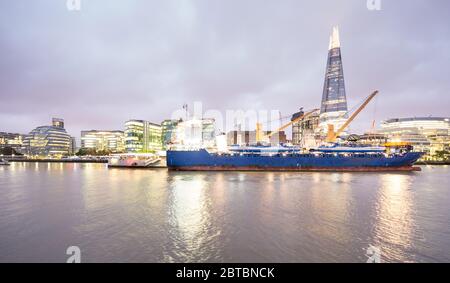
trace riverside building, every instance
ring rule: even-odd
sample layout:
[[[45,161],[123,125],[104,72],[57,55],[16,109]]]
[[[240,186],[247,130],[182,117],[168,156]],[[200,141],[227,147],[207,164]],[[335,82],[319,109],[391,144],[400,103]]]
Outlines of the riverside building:
[[[15,149],[13,150],[20,153],[24,151],[23,145],[23,141],[25,137],[25,135],[20,134],[16,133],[12,133],[0,132],[0,149],[8,148]]]
[[[174,141],[174,147],[183,148],[214,148],[216,144],[216,137],[215,120],[211,118],[205,118],[201,119],[193,118],[192,119],[178,123],[176,130]]]
[[[317,135],[317,131],[319,127],[319,121],[320,117],[318,113],[313,113],[307,117],[297,122],[292,124],[292,144],[301,146],[306,148],[315,147],[317,144],[316,140],[318,139]],[[305,111],[301,110],[292,116],[291,121],[292,121],[303,115]]]
[[[164,150],[166,150],[171,146],[169,145],[173,144],[176,138],[176,133],[178,124],[183,121],[180,119],[181,120],[171,119],[166,119],[161,123],[162,131],[162,146]]]
[[[64,128],[64,120],[57,118],[53,118],[51,126],[41,126],[34,129],[25,137],[23,144],[25,149],[25,153],[29,156],[40,157],[60,157],[65,156],[70,154],[71,150],[71,144],[72,142],[71,137]]]
[[[154,152],[162,150],[162,129],[161,125],[160,125],[143,120],[130,120],[125,123],[125,129],[124,133],[125,139],[125,148],[126,152],[131,153],[147,153]]]
[[[108,151],[114,153],[120,153],[125,151],[125,137],[123,131],[110,131],[92,130],[87,131],[81,131],[81,148],[86,149],[94,149],[98,151]]]
[[[414,146],[414,150],[426,152],[425,159],[433,159],[437,151],[450,151],[450,118],[446,117],[414,117],[410,118],[397,118],[386,120],[381,123],[381,129],[377,132],[384,135],[392,142],[407,142]]]

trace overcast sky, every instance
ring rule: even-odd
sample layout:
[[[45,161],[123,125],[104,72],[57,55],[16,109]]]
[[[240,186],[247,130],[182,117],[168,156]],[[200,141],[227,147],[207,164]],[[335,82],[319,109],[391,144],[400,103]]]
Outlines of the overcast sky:
[[[0,0],[0,131],[27,133],[36,126],[49,124],[51,117],[64,117],[69,134],[79,136],[82,129],[123,129],[123,122],[134,117],[159,123],[185,104],[202,101],[204,110],[251,109],[280,110],[283,116],[293,113],[300,107],[315,108],[320,105],[330,35],[333,25],[339,25],[348,102],[350,109],[377,88],[381,93],[358,118],[352,126],[353,130],[359,132],[369,129],[373,119],[380,120],[395,117],[422,116],[450,116],[450,0],[381,0],[381,11],[368,10],[366,0],[312,1],[288,0],[209,0],[199,1],[177,0],[171,1],[125,0],[81,0],[81,11],[67,11],[66,0]]]

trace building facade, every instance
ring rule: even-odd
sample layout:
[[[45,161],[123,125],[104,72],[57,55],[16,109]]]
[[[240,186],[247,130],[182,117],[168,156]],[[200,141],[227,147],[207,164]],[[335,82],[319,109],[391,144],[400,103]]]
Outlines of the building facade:
[[[161,124],[162,130],[162,146],[164,150],[166,150],[171,146],[169,145],[173,144],[176,139],[176,133],[178,124],[183,121],[180,119],[181,120],[176,120],[166,119],[168,120],[164,120]]]
[[[450,118],[440,117],[415,117],[411,118],[398,118],[386,120],[381,123],[381,128],[378,133],[385,135],[390,142],[407,142],[414,146],[415,151],[422,151],[426,153],[425,159],[433,159],[437,152],[442,151],[450,151]]]
[[[70,155],[75,155],[77,152],[77,142],[75,137],[71,137],[70,153]]]
[[[320,117],[318,113],[314,113],[299,121],[292,124],[292,144],[297,145],[303,147],[316,147],[317,133],[319,126],[319,117]],[[305,114],[302,110],[292,115],[291,121],[292,121]]]
[[[243,146],[248,145],[253,145],[257,143],[256,136],[256,131],[242,131],[234,130],[236,131],[231,131],[227,133],[227,145],[239,145]],[[271,136],[269,141],[271,145],[278,146],[276,145],[282,144],[287,142],[287,137],[285,131],[281,131]],[[263,131],[263,135],[267,136],[267,135],[271,134],[271,131]]]
[[[125,151],[125,137],[123,131],[106,131],[91,130],[87,131],[81,131],[81,148],[86,149],[94,149],[98,151],[108,151],[112,153],[120,153]]]
[[[29,133],[25,138],[23,144],[25,149],[25,153],[29,156],[44,157],[59,157],[69,155],[71,150],[71,137],[64,128],[64,121],[61,119],[53,119],[52,126],[41,126],[36,128]]]
[[[210,118],[196,119],[198,118],[193,118],[186,121],[179,122],[176,128],[175,136],[173,140],[174,147],[189,148],[211,148],[215,147],[216,143],[216,137],[215,120]]]
[[[12,133],[0,132],[0,149],[9,148],[10,148],[19,153],[21,153],[24,151],[23,142],[25,135],[20,134],[16,133]]]
[[[154,152],[158,151],[162,149],[162,129],[161,125],[142,120],[130,120],[125,123],[125,129],[124,133],[125,139],[125,148],[126,152],[133,153],[143,153]]]
[[[334,27],[330,40],[327,64],[322,96],[319,126],[319,132],[324,135],[328,132],[328,125],[333,125],[335,131],[343,125],[346,121],[347,103],[344,76],[338,27]]]

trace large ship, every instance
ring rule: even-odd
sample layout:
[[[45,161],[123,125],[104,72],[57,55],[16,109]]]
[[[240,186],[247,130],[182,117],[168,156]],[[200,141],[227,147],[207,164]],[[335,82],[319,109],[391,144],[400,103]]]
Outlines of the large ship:
[[[197,171],[334,171],[359,171],[363,172],[380,171],[420,171],[420,167],[412,166],[424,153],[414,152],[409,148],[394,149],[383,147],[334,145],[315,148],[306,153],[295,147],[266,147],[262,146],[246,147],[231,147],[227,153],[210,152],[205,149],[176,151],[167,151],[167,165],[170,170]]]
[[[270,138],[270,136],[315,113],[318,109],[305,113],[292,120],[275,131],[265,136],[260,131],[261,125],[257,124],[256,138],[257,142],[256,146],[231,146],[226,150],[213,152],[205,149],[187,150],[167,150],[167,167],[172,170],[182,170],[199,171],[210,170],[233,171],[361,171],[369,172],[374,171],[420,171],[420,167],[414,167],[413,164],[424,154],[420,152],[414,152],[412,146],[408,144],[399,144],[387,143],[382,146],[363,145],[353,141],[349,141],[342,143],[336,141],[342,139],[341,135],[344,131],[355,118],[379,92],[375,90],[336,132],[333,124],[328,124],[328,134],[321,146],[304,150],[297,147],[281,146],[274,147],[270,146],[262,146],[261,140]]]

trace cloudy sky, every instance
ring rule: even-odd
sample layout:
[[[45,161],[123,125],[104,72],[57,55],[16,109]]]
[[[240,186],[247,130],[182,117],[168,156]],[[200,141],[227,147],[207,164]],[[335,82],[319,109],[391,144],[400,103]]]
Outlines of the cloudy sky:
[[[204,110],[250,109],[280,110],[283,116],[293,113],[300,107],[315,108],[320,105],[329,38],[333,26],[339,24],[349,109],[378,88],[380,95],[358,118],[352,126],[354,131],[360,132],[369,128],[373,119],[378,121],[393,117],[420,116],[450,116],[450,2],[446,0],[381,0],[381,11],[368,10],[366,0],[291,0],[176,0],[170,1],[126,0],[81,0],[81,11],[68,11],[65,0],[0,0],[0,131],[27,133],[36,126],[48,124],[52,116],[64,118],[69,133],[78,137],[81,129],[122,129],[124,121],[134,118],[160,122],[185,103],[202,102]]]

